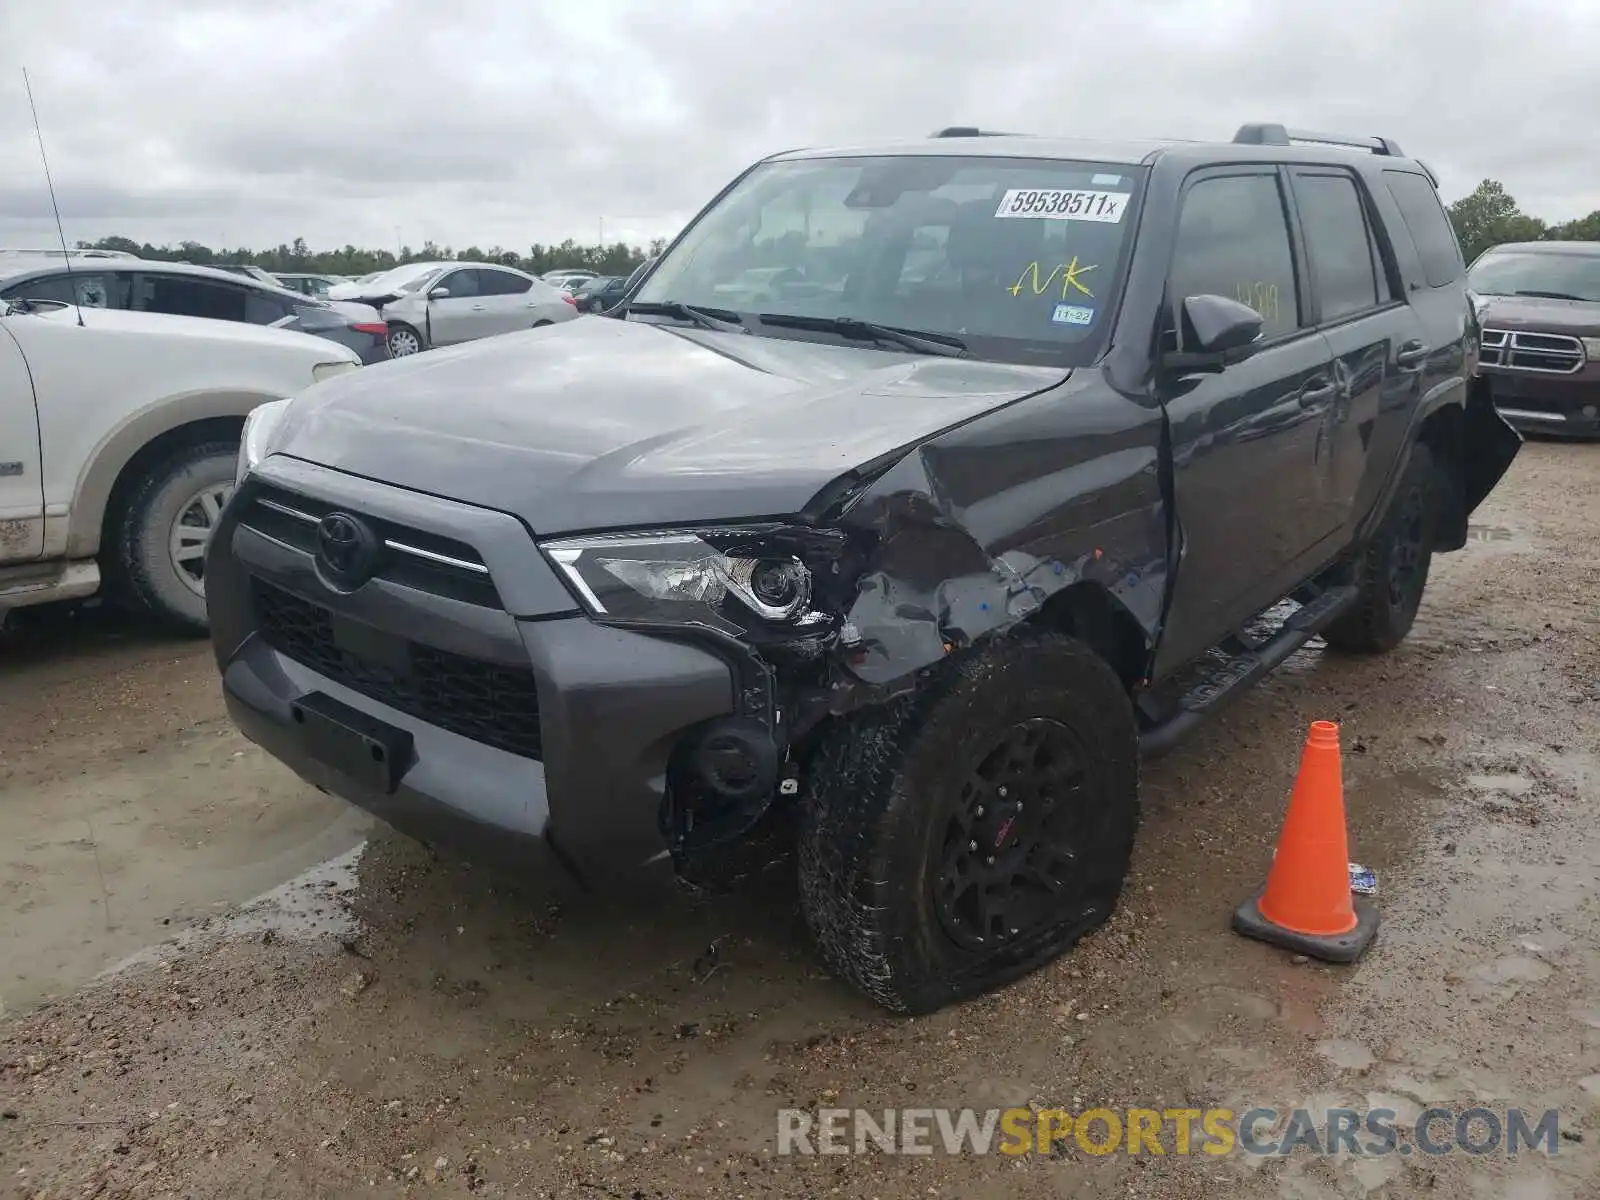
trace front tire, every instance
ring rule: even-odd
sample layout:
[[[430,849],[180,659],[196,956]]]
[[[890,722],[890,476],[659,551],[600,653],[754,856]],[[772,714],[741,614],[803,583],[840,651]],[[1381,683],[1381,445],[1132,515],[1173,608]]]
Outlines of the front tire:
[[[404,357],[420,353],[424,347],[423,339],[419,333],[410,326],[402,323],[397,323],[390,326],[387,339],[389,351],[392,358]]]
[[[1428,578],[1436,538],[1440,496],[1439,477],[1430,448],[1422,442],[1413,446],[1409,461],[1383,521],[1357,566],[1362,595],[1354,609],[1331,624],[1322,634],[1328,646],[1335,651],[1354,654],[1372,654],[1390,651],[1408,635],[1418,612]]]
[[[204,586],[205,551],[222,509],[233,491],[238,450],[236,443],[210,442],[183,446],[157,464],[131,492],[123,509],[116,546],[116,574],[132,606],[179,630],[202,635],[208,628]]]
[[[1027,974],[1057,957],[1112,914],[1128,868],[1138,819],[1138,748],[1134,713],[1120,679],[1098,655],[1077,640],[1031,630],[950,661],[917,694],[849,717],[820,745],[799,835],[800,894],[806,921],[828,966],[883,1007],[901,1014],[927,1013]]]

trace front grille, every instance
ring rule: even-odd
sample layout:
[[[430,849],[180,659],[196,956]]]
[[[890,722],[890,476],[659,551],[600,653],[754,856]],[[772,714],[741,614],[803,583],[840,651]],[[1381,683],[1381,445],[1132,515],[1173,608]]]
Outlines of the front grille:
[[[332,611],[258,579],[254,583],[257,616],[261,633],[268,645],[289,658],[353,690],[425,722],[489,746],[537,761],[542,750],[536,686],[531,669],[503,667],[430,647],[337,617]]]
[[[1586,357],[1581,341],[1577,337],[1561,334],[1548,334],[1496,329],[1483,329],[1480,342],[1480,357],[1482,365],[1551,374],[1567,374],[1576,372],[1585,365]]]
[[[500,598],[480,554],[465,543],[357,513],[373,528],[383,549],[374,576],[415,589],[484,607],[503,608]],[[336,506],[273,486],[261,486],[252,491],[240,512],[240,524],[275,541],[310,554],[316,554],[318,523]]]

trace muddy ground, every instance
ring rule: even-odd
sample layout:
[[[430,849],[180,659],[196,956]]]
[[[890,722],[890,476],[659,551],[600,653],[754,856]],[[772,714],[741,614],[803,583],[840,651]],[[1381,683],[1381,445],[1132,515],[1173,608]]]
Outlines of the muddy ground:
[[[1600,447],[1532,443],[1475,521],[1467,550],[1440,558],[1416,632],[1394,655],[1355,662],[1309,650],[1146,774],[1146,813],[1131,883],[1114,921],[1066,959],[997,995],[925,1020],[891,1020],[826,977],[806,946],[785,861],[731,895],[606,903],[438,859],[302,786],[228,728],[204,645],[157,640],[90,613],[46,618],[0,639],[0,1195],[26,1196],[320,1197],[350,1195],[1012,1197],[1575,1197],[1600,1195],[1600,630]],[[1558,1153],[1364,1157],[1140,1156],[778,1157],[778,1108],[1029,1105],[1073,1107],[1393,1107],[1404,1125],[1425,1105],[1560,1110]],[[1228,932],[1231,908],[1262,881],[1308,720],[1342,721],[1353,855],[1378,871],[1383,933],[1354,969],[1303,963]]]

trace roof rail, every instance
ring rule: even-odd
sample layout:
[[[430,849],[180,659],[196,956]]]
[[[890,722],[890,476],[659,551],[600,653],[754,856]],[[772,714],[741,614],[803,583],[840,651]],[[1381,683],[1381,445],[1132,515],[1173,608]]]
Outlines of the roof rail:
[[[1233,139],[1235,144],[1288,146],[1300,142],[1365,149],[1374,154],[1395,157],[1404,157],[1398,143],[1392,139],[1379,136],[1354,136],[1285,128],[1282,124],[1262,123],[1248,123],[1240,126]]]
[[[984,130],[974,126],[951,126],[939,130],[930,135],[933,138],[955,138],[1005,136],[1021,136],[1003,131]]]

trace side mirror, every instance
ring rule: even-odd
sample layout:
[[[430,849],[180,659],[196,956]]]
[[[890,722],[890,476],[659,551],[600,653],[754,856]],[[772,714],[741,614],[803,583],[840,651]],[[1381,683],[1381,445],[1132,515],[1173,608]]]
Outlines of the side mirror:
[[[1183,349],[1163,355],[1161,364],[1169,370],[1184,371],[1218,372],[1235,363],[1244,361],[1255,353],[1264,327],[1262,315],[1243,303],[1214,293],[1185,297],[1180,307],[1180,343]]]
[[[438,286],[431,289],[428,294],[429,300],[436,300],[450,297],[451,293],[450,289],[445,286]]]

